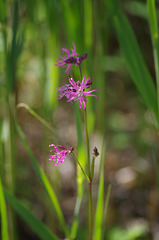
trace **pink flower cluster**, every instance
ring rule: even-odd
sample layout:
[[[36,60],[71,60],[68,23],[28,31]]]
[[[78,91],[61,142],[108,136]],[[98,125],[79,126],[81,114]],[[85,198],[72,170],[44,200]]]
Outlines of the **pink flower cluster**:
[[[91,90],[92,80],[91,82],[89,77],[87,80],[85,75],[82,80],[82,82],[78,81],[75,82],[73,78],[69,78],[69,83],[67,84],[65,84],[59,88],[57,92],[59,93],[59,99],[63,98],[64,96],[67,98],[67,102],[71,102],[79,100],[80,106],[80,108],[84,107],[85,110],[86,108],[87,96],[89,96],[98,97],[95,95],[90,93],[97,91],[98,90]],[[67,67],[66,72],[70,73],[69,72],[72,65],[72,64],[79,65],[80,65],[83,60],[87,57],[87,53],[84,54],[78,57],[78,53],[76,51],[76,47],[74,43],[73,41],[73,44],[74,48],[70,50],[72,50],[72,54],[70,54],[70,52],[68,49],[62,48],[62,52],[67,54],[66,55],[65,57],[60,56],[63,60],[57,61],[55,61],[59,63],[54,65],[58,66]]]
[[[49,144],[49,147],[53,147],[54,148],[49,151],[52,152],[57,152],[53,155],[50,155],[49,161],[55,161],[57,162],[53,165],[57,166],[59,163],[63,163],[64,162],[64,158],[66,158],[66,154],[69,153],[70,153],[74,150],[73,149],[72,147],[68,148],[62,145],[56,146],[55,144],[51,144],[50,146]],[[62,150],[60,152],[58,149],[58,148]]]
[[[82,108],[82,106],[85,110],[86,108],[87,97],[89,96],[98,97],[94,94],[91,93],[96,92],[98,91],[96,90],[91,90],[92,81],[91,81],[89,77],[87,80],[85,75],[81,80],[81,82],[79,81],[74,81],[74,79],[69,77],[69,83],[65,84],[58,89],[57,92],[59,95],[59,99],[66,97],[67,101],[73,103],[73,102],[78,100],[79,102],[80,108]],[[73,49],[71,49],[71,53],[68,49],[62,48],[62,53],[66,55],[64,57],[60,56],[61,60],[55,61],[57,62],[56,66],[59,66],[66,67],[66,69],[65,73],[69,73],[72,66],[72,64],[78,65],[80,69],[81,74],[81,70],[80,65],[85,58],[86,60],[87,54],[87,53],[84,54],[80,56],[78,56],[74,42],[73,43]],[[57,145],[53,144],[52,144],[48,146],[54,148],[50,150],[50,152],[54,152],[54,154],[50,156],[49,161],[56,161],[55,165],[56,167],[59,163],[63,163],[67,153],[71,153],[73,150],[73,148],[68,148],[62,145],[55,146]]]

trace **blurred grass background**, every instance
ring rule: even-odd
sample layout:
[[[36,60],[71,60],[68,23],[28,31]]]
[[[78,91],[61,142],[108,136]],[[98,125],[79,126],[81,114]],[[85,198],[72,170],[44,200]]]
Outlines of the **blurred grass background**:
[[[100,150],[104,133],[107,144],[105,163],[105,185],[107,190],[108,183],[112,183],[112,191],[106,226],[106,240],[127,239],[157,240],[159,236],[158,201],[158,194],[155,173],[154,161],[158,160],[158,136],[154,127],[150,111],[146,106],[143,99],[139,94],[132,80],[115,34],[110,9],[107,5],[107,1],[74,0],[0,0],[0,101],[1,105],[0,116],[0,172],[3,185],[14,195],[29,207],[37,218],[46,223],[58,236],[63,237],[60,227],[56,222],[55,212],[50,211],[50,204],[46,194],[40,184],[24,147],[16,133],[15,123],[19,123],[25,134],[33,153],[42,167],[49,177],[61,204],[66,222],[71,226],[76,196],[75,171],[74,162],[70,159],[58,168],[48,162],[49,152],[48,145],[52,143],[67,145],[72,145],[76,148],[76,128],[72,105],[56,98],[56,88],[68,80],[63,68],[53,66],[61,53],[61,47],[72,49],[72,41],[74,41],[79,55],[88,52],[87,58],[82,64],[82,73],[93,80],[93,88],[98,90],[98,100],[90,98],[88,102],[89,110],[88,117],[92,148],[95,144]],[[122,6],[133,28],[145,62],[150,72],[155,86],[155,72],[153,58],[153,53],[147,13],[146,1],[121,0]],[[33,231],[10,209],[9,219],[14,219],[8,224],[13,239],[39,239]],[[88,217],[85,213],[86,196],[82,203],[80,215],[80,228],[77,239],[86,239]],[[27,104],[44,119],[53,126],[51,131],[24,108],[16,108],[17,104],[21,102]],[[94,203],[96,199],[98,181],[98,160],[96,166],[96,173],[94,183]],[[74,66],[71,73],[79,78],[78,70]],[[140,231],[136,238],[136,231]],[[157,8],[159,4],[157,0],[156,4]]]

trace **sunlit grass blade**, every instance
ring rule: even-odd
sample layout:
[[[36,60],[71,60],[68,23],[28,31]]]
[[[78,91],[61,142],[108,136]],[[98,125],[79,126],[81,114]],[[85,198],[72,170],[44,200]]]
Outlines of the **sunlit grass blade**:
[[[83,189],[84,175],[77,163],[77,197],[76,204],[74,212],[74,218],[71,229],[70,236],[71,239],[75,239],[77,234],[78,227],[79,221],[79,215],[81,203],[83,195]],[[81,120],[80,111],[77,102],[74,102],[74,106],[76,123],[77,130],[78,146],[78,151],[77,155],[78,159],[84,170],[85,168],[85,149],[83,143],[82,131]]]
[[[147,0],[148,14],[150,28],[151,32],[151,36],[153,47],[154,61],[156,76],[157,89],[158,113],[159,115],[159,40],[158,29],[157,18],[155,6],[155,1],[153,0]]]
[[[90,47],[92,47],[93,37],[93,33],[92,16],[93,12],[92,11],[92,6],[93,2],[90,0],[85,0],[83,1],[84,5],[84,19],[85,23],[84,26],[84,40],[86,47],[89,51]]]
[[[105,202],[104,211],[103,223],[102,234],[102,239],[104,240],[105,238],[104,239],[106,228],[106,220],[108,209],[110,197],[111,191],[111,185],[109,185],[108,188],[107,194]]]
[[[101,239],[102,233],[102,229],[103,215],[104,209],[103,211],[104,199],[104,168],[105,152],[105,148],[103,144],[101,158],[100,175],[99,188],[98,192],[98,196],[96,210],[94,226],[94,240],[98,240]]]
[[[58,42],[57,35],[53,34],[50,34],[50,36],[47,42],[47,47],[49,50],[49,56],[47,60],[45,59],[46,68],[45,79],[46,79],[45,84],[44,100],[45,108],[45,112],[47,108],[50,111],[56,107],[58,102],[57,97],[56,99],[57,94],[56,92],[59,85],[59,69],[58,67],[54,65],[56,63],[57,57]]]
[[[18,110],[20,108],[24,108],[32,115],[46,127],[52,131],[53,132],[54,132],[54,128],[50,125],[52,124],[50,124],[44,119],[35,112],[30,106],[25,103],[21,103],[17,104],[17,106]]]
[[[4,240],[9,240],[8,225],[7,216],[7,212],[5,200],[4,195],[3,189],[1,181],[1,177],[0,179],[0,207],[1,223],[1,239]]]
[[[58,239],[44,224],[33,215],[32,214],[29,209],[28,209],[18,200],[5,190],[4,192],[6,197],[8,201],[15,210],[28,224],[32,229],[40,238],[40,239],[45,240],[58,240]],[[5,240],[7,240],[6,238]]]
[[[114,25],[120,45],[122,50],[129,70],[133,80],[148,107],[152,110],[157,119],[158,121],[158,119],[157,96],[153,82],[153,81],[147,68],[145,64],[138,45],[136,38],[128,20],[118,0],[108,0],[106,1],[111,18],[113,21]]]
[[[70,4],[68,1],[62,0],[61,1],[62,10],[63,14],[62,14],[65,25],[67,37],[70,44],[71,42],[71,45],[73,40],[75,43],[75,44],[79,43],[78,45],[80,44],[82,40],[81,33],[81,24],[82,24],[80,20],[80,6],[82,1],[74,1]]]
[[[59,221],[63,230],[64,231],[66,236],[68,236],[68,229],[65,222],[63,214],[61,209],[57,198],[52,186],[51,185],[46,175],[37,162],[32,152],[24,135],[22,131],[18,125],[16,125],[17,131],[22,141],[29,156],[36,171],[43,185],[46,190],[57,215]]]

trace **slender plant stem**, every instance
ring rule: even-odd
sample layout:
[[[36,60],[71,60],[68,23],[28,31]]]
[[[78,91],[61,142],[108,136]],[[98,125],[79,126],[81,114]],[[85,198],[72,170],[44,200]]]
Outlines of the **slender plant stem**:
[[[85,108],[84,111],[84,116],[85,130],[86,143],[87,155],[87,167],[88,171],[87,169],[89,178],[91,181],[91,175],[90,160],[90,153],[89,138],[88,134],[87,121],[87,112]]]
[[[72,151],[72,154],[74,158],[77,162],[81,169],[81,170],[83,173],[88,182],[89,182],[89,177],[88,176],[81,165],[76,156]]]
[[[92,240],[93,238],[93,219],[92,204],[92,182],[90,179],[89,186],[89,240]]]
[[[81,65],[79,65],[80,74],[81,80],[82,82],[82,74]]]
[[[92,240],[93,238],[93,219],[92,202],[92,184],[91,171],[90,154],[89,135],[88,137],[87,117],[87,112],[85,108],[84,110],[84,116],[85,132],[86,142],[87,158],[87,171],[89,183],[88,182],[89,186],[89,240]],[[81,79],[82,82],[82,72],[80,64],[79,67]]]
[[[93,222],[92,205],[92,183],[91,174],[90,153],[89,138],[88,134],[87,121],[87,113],[85,108],[84,110],[84,114],[85,130],[86,141],[87,155],[87,163],[89,182],[89,240],[92,240],[93,238]]]

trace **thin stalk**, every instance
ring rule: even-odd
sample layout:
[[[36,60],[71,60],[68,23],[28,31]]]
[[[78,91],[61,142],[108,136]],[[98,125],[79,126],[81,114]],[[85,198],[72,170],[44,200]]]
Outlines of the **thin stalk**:
[[[89,178],[87,174],[85,172],[83,168],[77,158],[75,154],[72,152],[72,154],[74,158],[77,162],[81,169],[81,170],[83,173],[88,182],[89,182]]]
[[[92,182],[90,179],[89,186],[89,240],[92,240],[93,238],[93,218],[92,203]]]
[[[92,240],[93,238],[93,218],[92,201],[92,182],[91,171],[90,154],[89,135],[88,137],[87,117],[87,112],[85,108],[84,110],[84,117],[85,131],[86,143],[87,159],[87,169],[88,179],[87,179],[89,183],[88,187],[89,191],[89,240]],[[79,64],[79,68],[81,80],[82,82],[82,72],[81,67]]]
[[[91,181],[91,176],[90,161],[90,153],[89,138],[88,134],[87,119],[87,112],[85,108],[84,111],[84,117],[85,131],[86,142],[87,156],[87,167],[88,171],[87,169],[89,178]]]
[[[9,167],[6,171],[7,177],[8,187],[13,196],[14,194],[15,196],[15,173],[16,165],[15,160],[16,160],[15,156],[16,152],[15,153],[16,145],[16,141],[15,122],[15,93],[14,95],[13,93],[8,96],[8,104],[9,122],[9,137],[7,145],[8,151],[9,151],[8,162],[7,162]],[[16,218],[15,211],[14,213],[13,209],[10,209],[11,223],[10,221],[11,227],[11,231],[12,239],[16,240],[17,239],[18,239],[17,233]]]
[[[81,65],[79,65],[80,74],[81,80],[82,82],[82,74]]]
[[[87,157],[87,163],[89,182],[89,240],[92,240],[93,238],[93,219],[92,202],[92,181],[91,177],[90,156],[90,151],[89,140],[87,124],[87,113],[85,108],[84,110],[84,114],[85,130],[86,141]]]

